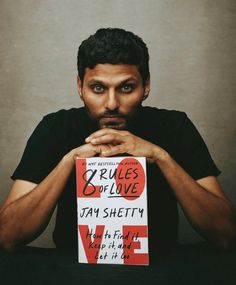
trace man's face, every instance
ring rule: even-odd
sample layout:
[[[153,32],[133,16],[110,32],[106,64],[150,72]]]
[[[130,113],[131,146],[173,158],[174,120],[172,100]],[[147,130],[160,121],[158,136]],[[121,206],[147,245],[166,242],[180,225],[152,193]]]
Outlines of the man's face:
[[[148,96],[150,89],[149,81],[147,81],[144,87],[142,78],[136,66],[124,64],[98,64],[92,69],[86,68],[83,83],[78,78],[78,91],[80,96],[84,103],[90,117],[97,122],[100,128],[126,129],[128,124],[135,116],[137,109],[141,104],[141,102]]]

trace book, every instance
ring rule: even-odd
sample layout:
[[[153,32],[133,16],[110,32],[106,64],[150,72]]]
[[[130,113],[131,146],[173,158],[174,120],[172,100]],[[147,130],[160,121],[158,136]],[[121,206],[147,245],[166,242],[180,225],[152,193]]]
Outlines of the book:
[[[76,158],[77,197],[78,244],[78,262],[82,263],[103,264],[130,264],[149,265],[148,238],[148,220],[146,176],[146,159],[143,157],[115,157],[105,158],[94,157],[90,158]]]

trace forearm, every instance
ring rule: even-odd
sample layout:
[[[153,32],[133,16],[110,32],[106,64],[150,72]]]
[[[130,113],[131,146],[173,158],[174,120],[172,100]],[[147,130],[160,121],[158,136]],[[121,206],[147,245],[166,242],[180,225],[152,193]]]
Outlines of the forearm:
[[[52,214],[61,193],[73,168],[74,163],[72,159],[65,156],[50,174],[30,192],[9,204],[3,206],[0,212],[0,246],[8,250],[13,250],[17,245],[25,244],[38,236],[45,228]]]
[[[231,243],[235,238],[236,233],[235,216],[235,210],[228,201],[228,200],[218,196],[204,188],[188,175],[184,169],[174,160],[173,160],[169,154],[164,151],[159,156],[156,162],[172,189],[186,216],[194,228],[202,235],[208,239],[224,247],[227,243]]]
[[[205,237],[220,245],[225,246],[235,241],[236,237],[236,231],[235,210],[224,196],[214,177],[205,177],[201,184],[190,177],[184,169],[175,161],[171,157],[165,150],[154,144],[134,135],[127,131],[113,130],[108,128],[104,128],[90,135],[85,141],[94,145],[101,144],[111,144],[110,148],[100,155],[107,157],[127,153],[136,156],[142,156],[146,157],[148,163],[156,163],[162,172],[173,191],[178,201],[182,207],[186,215],[190,222],[197,231]]]

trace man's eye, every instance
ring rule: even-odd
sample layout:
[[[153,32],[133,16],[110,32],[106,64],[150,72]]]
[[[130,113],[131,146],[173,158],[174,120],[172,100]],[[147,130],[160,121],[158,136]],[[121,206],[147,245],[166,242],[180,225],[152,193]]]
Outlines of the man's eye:
[[[104,87],[101,85],[94,85],[93,84],[92,89],[95,93],[102,93],[104,91]]]
[[[135,87],[131,84],[125,84],[126,85],[122,85],[120,88],[121,92],[128,93],[132,92],[134,88]]]

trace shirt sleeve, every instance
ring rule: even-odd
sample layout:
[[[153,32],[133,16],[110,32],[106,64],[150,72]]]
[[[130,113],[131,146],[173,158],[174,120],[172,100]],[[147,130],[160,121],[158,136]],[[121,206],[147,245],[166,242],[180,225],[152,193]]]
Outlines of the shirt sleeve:
[[[61,159],[63,154],[62,144],[60,141],[60,129],[53,116],[47,115],[49,116],[45,116],[35,129],[27,142],[24,152],[19,164],[14,172],[11,177],[13,180],[20,179],[32,182],[38,184],[48,175]]]
[[[178,137],[177,142],[177,154],[176,154],[181,165],[188,173],[190,176],[196,180],[202,178],[209,176],[217,176],[221,173],[214,162],[204,141],[200,134],[194,125],[184,112],[182,118],[179,130],[176,136]]]

